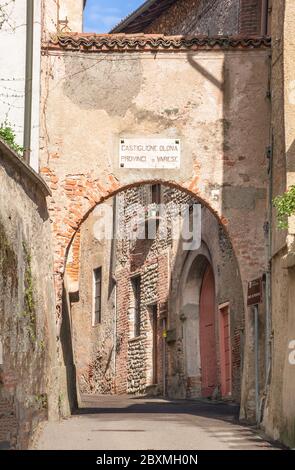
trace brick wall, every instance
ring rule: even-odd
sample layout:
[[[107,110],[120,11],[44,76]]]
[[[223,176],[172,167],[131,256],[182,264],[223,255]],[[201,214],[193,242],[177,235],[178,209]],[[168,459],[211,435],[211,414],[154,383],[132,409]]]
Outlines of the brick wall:
[[[262,0],[240,0],[240,21],[239,30],[240,34],[247,36],[247,35],[251,35],[260,34],[261,30],[261,24],[262,4]]]
[[[238,34],[239,28],[239,0],[179,0],[151,24],[145,31],[147,33],[154,33],[172,35],[177,34],[206,35],[212,36],[221,34],[226,35],[233,35]]]

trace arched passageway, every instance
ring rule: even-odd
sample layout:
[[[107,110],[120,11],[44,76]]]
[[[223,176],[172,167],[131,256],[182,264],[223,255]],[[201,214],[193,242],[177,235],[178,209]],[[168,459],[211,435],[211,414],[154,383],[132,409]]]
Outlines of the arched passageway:
[[[216,309],[221,298],[234,304],[233,312],[235,326],[243,322],[243,295],[235,257],[228,236],[217,218],[206,206],[186,192],[158,183],[151,185],[137,185],[119,193],[102,204],[97,205],[84,220],[74,238],[67,256],[64,287],[67,291],[70,310],[74,357],[77,374],[78,396],[85,394],[139,394],[168,395],[173,397],[206,396],[218,395],[220,391],[218,360],[219,339]],[[188,206],[189,226],[193,222],[194,206],[200,207],[199,245],[192,245],[188,248],[182,237],[173,237],[173,230],[177,219],[175,211],[176,204]],[[236,284],[233,290],[234,300],[229,295],[229,289],[224,287],[225,282],[232,282]],[[134,216],[140,205],[144,208],[143,219]],[[157,205],[166,207],[165,217],[158,212]],[[150,222],[154,223],[155,232],[149,240]],[[236,365],[235,374],[240,374],[239,365]],[[119,238],[119,232],[130,236]],[[166,232],[161,230],[166,219]],[[216,272],[218,281],[215,287],[214,277]],[[236,353],[240,357],[240,341]],[[239,400],[239,392],[236,386],[236,399]]]
[[[44,142],[41,151],[40,170],[52,190],[53,195],[48,204],[53,229],[58,336],[61,324],[62,288],[66,261],[71,241],[78,247],[79,229],[95,206],[122,190],[140,183],[166,183],[185,190],[204,202],[210,210],[214,210],[222,224],[227,230],[238,260],[235,272],[240,273],[245,290],[248,281],[258,278],[266,269],[264,224],[266,219],[267,179],[265,149],[269,143],[269,102],[266,98],[268,93],[269,57],[270,40],[265,38],[233,41],[223,38],[219,41],[171,38],[155,40],[147,36],[138,38],[88,37],[70,35],[52,38],[44,45],[43,66],[47,91],[44,95],[41,125]],[[172,139],[181,144],[179,167],[168,168],[126,168],[120,154],[120,143],[128,138],[137,145],[139,139],[154,138],[161,144],[162,139]],[[181,327],[174,319],[175,326],[168,324],[167,357],[176,357],[176,364],[167,360],[167,387],[172,394],[187,390]],[[243,334],[243,323],[234,319],[243,317],[245,305],[240,305],[240,296],[228,293],[218,287],[216,294],[218,307],[230,299],[230,318],[233,344],[238,344]],[[244,394],[245,399],[252,407],[253,377],[251,320],[246,316],[246,344]],[[232,365],[233,375],[233,388],[239,396],[237,387],[241,358],[238,351]],[[216,285],[220,287],[218,265],[214,260],[212,264]],[[181,306],[175,313],[174,302],[169,303],[169,312],[173,312],[172,318],[179,318]],[[219,243],[222,252],[223,236],[216,234],[213,239]],[[210,240],[206,240],[212,255],[218,248],[211,249]],[[223,286],[232,285],[225,275]],[[266,116],[262,123],[261,116]]]
[[[196,250],[186,253],[180,252],[174,267],[175,286],[179,278],[178,288],[175,293],[171,291],[171,327],[177,331],[177,336],[181,339],[170,356],[174,371],[169,374],[168,381],[173,395],[191,397],[230,397],[239,403],[240,397],[244,336],[244,305],[242,284],[237,261],[229,239],[216,219],[207,209],[202,207],[202,238],[200,247]],[[178,348],[177,361],[173,356]]]

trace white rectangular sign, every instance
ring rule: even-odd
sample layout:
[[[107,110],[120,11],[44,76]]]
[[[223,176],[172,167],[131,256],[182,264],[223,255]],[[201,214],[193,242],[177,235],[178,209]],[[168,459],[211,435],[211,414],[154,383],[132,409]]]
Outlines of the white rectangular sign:
[[[149,138],[137,139],[133,138],[131,139],[120,139],[119,163],[121,168],[144,169],[176,169],[180,168],[180,160],[181,156],[180,139],[163,139]]]

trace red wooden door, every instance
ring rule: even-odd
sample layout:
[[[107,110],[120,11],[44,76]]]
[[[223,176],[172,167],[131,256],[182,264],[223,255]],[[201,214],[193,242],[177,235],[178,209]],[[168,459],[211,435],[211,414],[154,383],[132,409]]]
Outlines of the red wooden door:
[[[204,275],[202,285],[200,299],[200,342],[201,370],[202,394],[203,397],[211,397],[217,384],[217,363],[215,329],[215,311],[216,307],[215,296],[215,287],[214,274],[211,266],[208,266]]]
[[[222,396],[227,396],[231,394],[232,390],[232,384],[231,361],[231,351],[230,328],[230,323],[229,306],[220,309],[220,355],[221,377],[221,392]]]

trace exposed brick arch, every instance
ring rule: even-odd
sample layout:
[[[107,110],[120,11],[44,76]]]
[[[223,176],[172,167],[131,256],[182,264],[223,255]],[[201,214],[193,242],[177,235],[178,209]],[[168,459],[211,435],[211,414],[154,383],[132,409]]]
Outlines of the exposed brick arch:
[[[77,232],[79,232],[80,227],[94,209],[100,204],[121,192],[134,187],[151,184],[159,184],[180,190],[196,198],[200,203],[208,208],[216,217],[222,225],[226,228],[228,222],[226,218],[215,209],[212,206],[210,202],[199,190],[195,185],[195,178],[190,182],[181,184],[171,181],[167,181],[164,179],[142,180],[132,184],[125,184],[120,185],[119,182],[107,188],[105,188],[98,199],[93,199],[95,204],[90,204],[90,208],[83,215],[77,212],[77,217],[81,216],[75,229],[71,223],[69,226],[74,231],[70,241],[70,246],[73,241]],[[87,189],[83,197],[91,201],[88,197],[90,193]],[[103,186],[99,183],[98,189]],[[68,220],[71,220],[70,215]],[[95,189],[95,196],[97,193]],[[109,180],[112,180],[111,176]]]
[[[196,198],[200,203],[208,208],[223,226],[226,231],[228,222],[226,218],[211,206],[210,202],[201,195],[199,190],[194,185],[194,181],[184,184],[183,185],[175,182],[158,179],[154,180],[142,180],[132,184],[122,185],[118,183],[104,189],[99,198],[96,198],[97,192],[95,188],[93,195],[94,197],[92,201],[89,197],[90,193],[86,187],[85,193],[82,197],[87,199],[92,203],[83,215],[78,209],[76,212],[73,206],[68,207],[70,212],[67,216],[66,221],[68,224],[68,229],[67,233],[69,236],[64,258],[64,268],[66,263],[70,248],[75,242],[77,238],[80,239],[80,228],[91,212],[100,204],[121,192],[122,192],[133,187],[137,187],[142,185],[155,184],[155,183],[159,184],[180,190]],[[72,213],[76,216],[76,225],[72,224],[73,220]],[[102,187],[100,183],[98,187]]]
[[[72,245],[77,254],[79,248],[80,228],[91,212],[101,203],[121,192],[127,189],[145,184],[159,183],[176,189],[181,190],[197,199],[212,212],[227,231],[227,227],[228,221],[212,204],[208,197],[200,191],[198,184],[198,178],[194,176],[191,180],[181,183],[174,181],[168,181],[164,179],[142,180],[137,181],[131,184],[118,181],[113,175],[109,175],[105,178],[104,183],[85,174],[69,175],[61,181],[57,177],[49,167],[43,167],[41,172],[54,193],[49,205],[49,209],[51,216],[55,248],[54,253],[54,269],[57,303],[57,321],[60,322],[61,318],[61,310],[62,288],[67,261],[70,249]],[[64,193],[66,205],[63,211],[55,202],[55,194],[59,197],[58,193]],[[74,276],[77,269],[73,266],[69,267]]]

